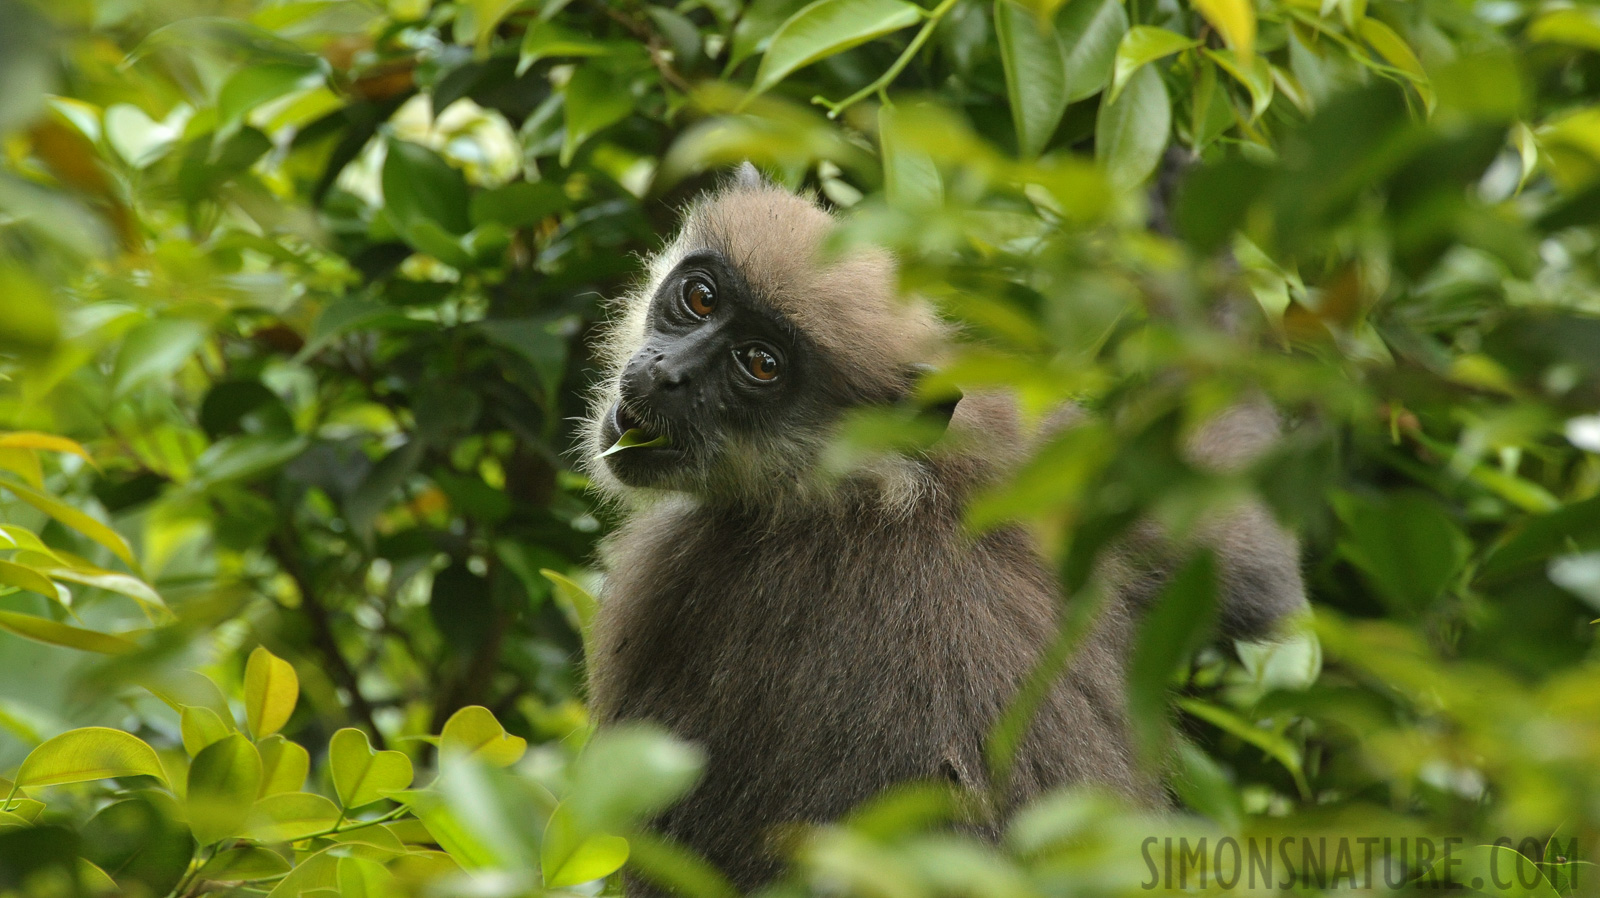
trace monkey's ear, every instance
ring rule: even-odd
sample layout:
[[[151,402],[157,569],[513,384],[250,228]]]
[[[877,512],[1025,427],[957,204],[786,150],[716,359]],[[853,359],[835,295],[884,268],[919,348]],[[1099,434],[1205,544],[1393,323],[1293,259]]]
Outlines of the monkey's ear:
[[[743,190],[756,190],[765,186],[766,182],[759,170],[750,161],[744,161],[736,169],[733,183],[736,188]]]
[[[941,434],[947,429],[959,403],[964,397],[961,391],[953,385],[948,385],[941,397],[929,404],[919,404],[909,395],[903,402],[916,408],[916,416],[919,421],[926,421],[939,428]],[[908,387],[913,392],[918,383],[936,374],[937,370],[934,366],[922,363],[909,366],[910,381]]]

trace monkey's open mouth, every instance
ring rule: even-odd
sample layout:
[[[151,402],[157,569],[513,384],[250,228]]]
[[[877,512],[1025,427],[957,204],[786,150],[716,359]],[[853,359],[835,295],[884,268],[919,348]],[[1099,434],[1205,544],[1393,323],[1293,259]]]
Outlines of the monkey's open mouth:
[[[600,453],[600,457],[604,458],[626,450],[642,450],[668,448],[672,447],[672,442],[668,436],[656,432],[619,403],[613,409],[610,423],[617,436],[611,446]]]

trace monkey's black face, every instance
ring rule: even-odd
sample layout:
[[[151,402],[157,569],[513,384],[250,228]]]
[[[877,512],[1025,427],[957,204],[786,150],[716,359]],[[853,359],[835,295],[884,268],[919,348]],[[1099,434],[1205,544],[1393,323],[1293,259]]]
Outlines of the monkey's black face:
[[[740,272],[716,251],[691,252],[660,284],[649,308],[643,344],[621,371],[618,402],[599,424],[598,435],[606,466],[623,484],[694,490],[724,476],[752,476],[771,465],[756,457],[767,447],[792,446],[821,415],[827,405],[812,346],[789,323],[757,301]]]

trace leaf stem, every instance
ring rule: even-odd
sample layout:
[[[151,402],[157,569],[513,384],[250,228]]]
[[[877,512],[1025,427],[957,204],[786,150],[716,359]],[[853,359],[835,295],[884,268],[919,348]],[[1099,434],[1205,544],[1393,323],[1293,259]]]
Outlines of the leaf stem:
[[[0,811],[5,811],[9,812],[11,802],[21,787],[17,782],[13,782],[4,802],[0,802]]]
[[[334,826],[322,831],[311,833],[301,837],[295,841],[313,839],[353,831],[388,822],[398,818],[410,809],[404,805],[400,805],[384,814],[370,820],[358,821],[348,825],[341,825],[343,814],[340,819]]]
[[[875,93],[886,94],[887,88],[899,75],[926,42],[934,29],[957,0],[943,0],[927,13],[925,22],[900,56],[879,78],[835,105],[819,97],[812,100],[828,107],[828,118],[834,119],[847,108]]]

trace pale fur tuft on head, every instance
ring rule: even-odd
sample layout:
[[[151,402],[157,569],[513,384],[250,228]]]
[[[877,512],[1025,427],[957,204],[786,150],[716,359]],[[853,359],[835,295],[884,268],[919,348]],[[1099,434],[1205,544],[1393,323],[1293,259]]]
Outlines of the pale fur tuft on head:
[[[689,253],[716,249],[745,278],[756,300],[779,314],[831,359],[835,372],[858,396],[893,397],[905,390],[912,367],[940,359],[951,332],[924,301],[898,295],[896,266],[890,254],[878,248],[853,248],[830,258],[823,248],[836,223],[833,216],[814,201],[768,181],[746,162],[725,183],[688,206],[677,238],[648,260],[642,283],[613,302],[612,322],[604,328],[596,349],[603,372],[593,392],[581,446],[585,467],[599,491],[615,500],[643,499],[656,490],[637,490],[621,483],[598,458],[600,422],[619,398],[621,371],[645,340],[650,307],[659,286]],[[693,493],[771,495],[779,491],[797,499],[825,493],[832,485],[820,483],[801,459],[814,459],[830,437],[824,433],[789,433],[730,441],[720,469],[671,486]],[[908,505],[923,491],[913,462],[880,461],[861,474],[879,482],[887,505]]]

